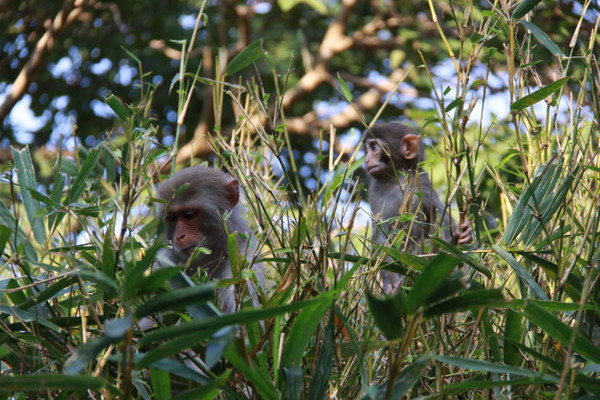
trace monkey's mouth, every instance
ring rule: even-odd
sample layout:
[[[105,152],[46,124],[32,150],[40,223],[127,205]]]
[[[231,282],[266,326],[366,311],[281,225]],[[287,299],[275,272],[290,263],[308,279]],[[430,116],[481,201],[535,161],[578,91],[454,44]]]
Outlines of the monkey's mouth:
[[[382,167],[379,165],[370,165],[372,166],[367,166],[367,172],[372,175],[377,175],[381,173],[382,171]]]

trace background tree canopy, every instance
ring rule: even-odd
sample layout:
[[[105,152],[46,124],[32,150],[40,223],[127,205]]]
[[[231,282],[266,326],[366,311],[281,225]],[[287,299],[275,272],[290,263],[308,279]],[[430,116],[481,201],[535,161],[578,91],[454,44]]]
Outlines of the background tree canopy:
[[[395,399],[408,397],[549,398],[600,396],[600,330],[600,206],[598,26],[600,5],[593,1],[455,1],[261,0],[104,2],[97,0],[8,0],[0,1],[0,268],[0,395],[75,398],[86,396],[130,398],[328,398]],[[151,211],[154,184],[182,166],[202,162],[227,170],[244,188],[249,224],[256,242],[256,255],[244,258],[229,242],[234,277],[218,284],[234,285],[241,312],[207,317],[196,308],[212,300],[214,287],[201,275],[186,277],[179,268],[151,269],[162,243],[157,234],[160,228]],[[402,122],[418,129],[427,147],[426,169],[455,218],[470,220],[476,231],[476,242],[461,249],[435,239],[431,255],[405,254],[401,245],[379,246],[372,243],[359,140],[366,126],[377,121]],[[269,285],[253,308],[244,284],[253,277],[248,265],[257,262],[267,266]],[[406,285],[394,296],[381,298],[375,273],[380,268],[406,275]],[[138,324],[151,317],[157,324],[142,330]]]

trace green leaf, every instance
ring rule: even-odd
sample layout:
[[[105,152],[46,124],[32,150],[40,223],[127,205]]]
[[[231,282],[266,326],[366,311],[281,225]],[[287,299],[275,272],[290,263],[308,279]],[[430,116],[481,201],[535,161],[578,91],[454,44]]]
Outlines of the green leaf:
[[[522,0],[515,8],[512,15],[512,19],[517,20],[515,19],[519,19],[522,17],[534,8],[537,4],[541,2],[541,0]]]
[[[171,393],[171,383],[170,374],[164,370],[150,369],[150,375],[153,391],[154,396],[156,400],[170,400],[172,396]]]
[[[533,243],[553,219],[554,214],[564,202],[575,181],[575,176],[578,176],[580,168],[577,167],[563,178],[563,164],[552,164],[548,166],[541,166],[538,170],[536,176],[521,196],[507,224],[502,240],[508,245],[512,245],[518,236],[527,247]]]
[[[282,397],[277,391],[271,379],[271,375],[269,371],[264,369],[251,358],[249,359],[242,355],[240,349],[241,346],[231,346],[227,349],[226,356],[227,360],[238,370],[243,374],[244,378],[250,382],[257,391],[257,398],[269,400],[280,400]]]
[[[283,370],[285,378],[285,399],[292,400],[301,400],[301,394],[303,390],[303,368],[300,366],[294,366],[292,367],[284,367]]]
[[[102,153],[99,147],[91,150],[85,159],[80,169],[78,174],[73,183],[70,190],[67,202],[67,204],[75,203],[80,197],[85,190],[88,184],[88,178],[95,167],[97,167],[100,157]]]
[[[182,309],[189,305],[196,304],[214,299],[214,284],[204,284],[196,286],[174,290],[170,292],[159,295],[151,299],[136,310],[135,315],[138,319],[153,313],[166,310]]]
[[[105,97],[105,102],[115,113],[121,121],[127,121],[127,119],[133,115],[131,110],[127,107],[125,105],[121,100],[112,93],[108,93]]]
[[[515,252],[518,254],[540,266],[553,281],[559,278],[559,271],[558,266],[550,261],[530,252]],[[575,271],[571,271],[567,277],[565,288],[566,293],[576,302],[579,302],[583,288],[583,282],[581,278],[575,275]]]
[[[572,327],[565,324],[553,315],[534,303],[528,303],[525,307],[524,314],[528,320],[536,325],[547,334],[556,340],[560,342],[563,346],[568,347],[572,344],[573,351],[579,354],[588,360],[595,363],[600,363],[600,348],[589,339],[578,332]]]
[[[482,372],[502,374],[509,374],[517,376],[521,376],[541,379],[545,382],[554,384],[558,384],[560,381],[560,377],[533,370],[519,368],[503,364],[458,357],[434,355],[432,357],[436,360],[443,363],[461,368]]]
[[[399,374],[394,384],[390,398],[393,399],[402,399],[408,392],[420,379],[425,370],[429,365],[431,361],[431,356],[426,355],[404,368]],[[384,385],[380,388],[383,389]]]
[[[42,374],[38,375],[0,376],[0,388],[4,391],[37,391],[60,390],[64,391],[75,390],[99,390],[107,386],[106,382],[103,378],[80,375],[48,374]]]
[[[264,53],[262,46],[262,38],[251,43],[247,46],[230,61],[226,68],[225,75],[229,76],[240,71],[249,65],[253,63],[262,57]]]
[[[502,248],[494,245],[493,248],[511,267],[516,272],[519,279],[529,287],[539,299],[548,301],[549,299],[546,294],[533,278],[516,259],[515,257],[508,252]]]
[[[517,112],[523,110],[523,109],[541,101],[545,99],[556,92],[562,88],[570,78],[566,77],[558,80],[530,94],[520,98],[510,105],[510,110],[513,112]]]
[[[462,101],[464,100],[460,97],[453,101],[445,108],[445,112],[448,112],[460,105],[462,105],[464,101]]]
[[[41,244],[45,243],[46,233],[43,220],[36,215],[40,209],[39,201],[33,199],[31,191],[35,191],[37,187],[37,182],[31,157],[28,146],[20,150],[13,148],[11,150],[21,191],[22,202],[26,212],[27,218],[31,224],[34,236],[37,242]]]
[[[337,76],[341,91],[344,97],[348,102],[352,102],[353,98],[351,91],[344,80],[343,79],[338,72]]]
[[[430,296],[444,281],[461,260],[461,259],[445,253],[440,253],[432,259],[415,282],[412,289],[406,299],[406,313],[410,315],[416,313],[419,308],[429,306],[428,300]]]
[[[314,302],[302,309],[293,325],[287,338],[281,359],[281,367],[283,368],[301,365],[302,358],[306,345],[311,341],[313,332],[323,317],[325,313],[332,305],[334,298],[334,292],[324,292],[315,297]]]
[[[311,375],[308,398],[308,400],[318,400],[326,398],[327,390],[329,386],[329,381],[333,364],[335,347],[333,318],[330,318],[326,328],[323,332],[323,339],[319,349],[318,357],[314,372]]]
[[[197,345],[201,342],[209,337],[216,329],[209,331],[205,331],[183,335],[178,335],[176,339],[171,340],[154,348],[136,361],[136,368],[140,369],[145,368],[159,361],[166,359],[183,351]]]
[[[141,338],[138,345],[142,347],[157,341],[167,339],[171,339],[177,336],[207,330],[212,330],[235,324],[241,325],[262,320],[286,313],[294,312],[308,306],[316,304],[318,301],[313,299],[308,301],[292,303],[287,305],[245,310],[230,314],[182,323],[178,325],[156,330]]]
[[[325,2],[318,0],[277,0],[277,3],[283,12],[287,12],[299,4],[303,3],[306,4],[318,12],[322,14],[327,14],[327,7]]]
[[[87,367],[89,363],[96,359],[97,355],[103,350],[109,346],[117,343],[121,340],[103,335],[92,339],[78,347],[74,353],[68,358],[64,365],[64,372],[68,374],[77,374]]]
[[[395,295],[381,299],[376,297],[367,291],[366,296],[367,304],[377,326],[383,333],[386,337],[393,340],[402,337],[404,330],[404,323],[406,316],[403,298],[404,294],[401,290]]]
[[[7,243],[11,236],[12,231],[9,227],[2,225],[0,225],[0,254],[3,254]]]
[[[13,307],[0,305],[0,314],[5,314],[14,317],[20,321],[28,323],[30,322],[44,326],[58,333],[62,331],[60,327],[42,317],[36,312],[31,312],[22,310],[16,307]]]
[[[529,30],[537,40],[540,43],[555,56],[565,58],[566,56],[560,49],[552,40],[548,35],[532,22],[522,20],[518,21]]]
[[[19,308],[24,309],[29,308],[34,305],[45,301],[58,295],[60,291],[67,287],[78,283],[78,279],[73,276],[68,276],[57,281],[39,293],[34,297],[29,297],[23,304],[19,304]]]
[[[483,307],[494,306],[504,303],[504,297],[502,296],[501,289],[495,289],[491,290],[484,290],[468,291],[460,295],[434,305],[426,310],[424,314],[426,316],[431,316],[479,309]]]
[[[505,337],[512,339],[514,341],[519,342],[522,328],[521,321],[521,314],[509,309],[506,312],[506,316],[504,332]],[[504,357],[503,357],[505,364],[516,366],[520,365],[523,360],[517,347],[509,341],[505,341],[504,344]]]

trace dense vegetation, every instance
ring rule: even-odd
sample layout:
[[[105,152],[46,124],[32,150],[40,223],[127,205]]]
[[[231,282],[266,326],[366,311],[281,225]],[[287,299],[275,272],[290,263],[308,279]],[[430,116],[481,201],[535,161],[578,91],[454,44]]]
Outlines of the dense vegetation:
[[[327,2],[303,1],[202,3],[198,9],[183,2],[150,1],[145,9],[126,2],[117,6],[93,1],[54,3],[27,0],[2,8],[4,67],[0,115],[3,120],[0,189],[0,394],[10,398],[142,398],[380,399],[417,398],[594,398],[600,396],[600,209],[598,8],[590,2],[418,2]],[[257,254],[243,255],[229,242],[234,278],[217,285],[235,284],[242,311],[228,315],[206,316],[199,306],[214,300],[214,285],[201,275],[185,278],[180,268],[151,269],[162,243],[154,213],[153,185],[184,165],[202,163],[228,170],[242,185]],[[470,219],[476,233],[475,243],[462,249],[437,241],[442,251],[417,257],[397,247],[385,248],[372,244],[358,132],[377,120],[407,122],[423,131],[429,160],[425,166],[456,218]],[[263,263],[269,281],[255,309],[245,289],[250,263]],[[380,297],[375,274],[380,267],[407,275],[406,285],[394,297]],[[24,97],[43,120],[37,131],[24,133],[14,105]],[[101,57],[134,70],[129,82],[120,68],[96,69]],[[142,330],[137,322],[156,316],[158,325]],[[60,74],[55,66],[66,57],[74,62]],[[181,15],[193,16],[191,26],[181,23]]]

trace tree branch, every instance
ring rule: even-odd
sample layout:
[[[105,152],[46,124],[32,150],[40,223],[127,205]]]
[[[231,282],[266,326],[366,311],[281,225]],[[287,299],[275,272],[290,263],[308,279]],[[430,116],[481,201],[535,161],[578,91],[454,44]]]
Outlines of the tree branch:
[[[72,23],[78,19],[86,8],[90,6],[90,1],[84,0],[67,0],[65,2],[53,21],[47,21],[48,28],[44,34],[37,43],[30,58],[24,66],[12,85],[11,91],[7,96],[5,100],[0,106],[0,124],[3,122],[17,102],[25,95],[29,86],[33,81],[43,65],[45,65],[49,53],[54,49],[58,38]]]

